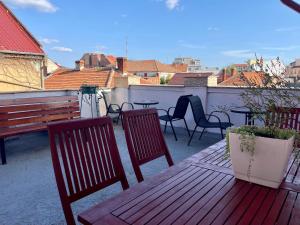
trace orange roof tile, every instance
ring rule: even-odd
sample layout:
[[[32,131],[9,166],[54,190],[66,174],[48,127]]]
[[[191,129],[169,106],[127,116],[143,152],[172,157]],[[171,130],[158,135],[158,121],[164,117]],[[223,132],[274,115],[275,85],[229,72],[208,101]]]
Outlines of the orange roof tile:
[[[127,63],[127,71],[131,73],[140,72],[160,72],[175,73],[178,71],[174,67],[168,64],[163,64],[156,60],[128,60]]]
[[[105,70],[103,71],[95,69],[86,69],[79,71],[80,70],[75,70],[67,69],[63,68],[56,71],[51,75],[45,79],[45,89],[64,89],[79,90],[80,88],[83,84],[90,85],[96,85],[100,87],[111,87],[112,83],[109,81],[113,79],[110,78],[116,74],[113,70]]]
[[[263,86],[264,76],[265,78],[264,73],[260,72],[242,72],[242,73],[240,76],[239,74],[232,76],[224,81],[218,84],[218,85],[223,86],[249,86],[249,82],[252,85],[259,86]]]
[[[206,73],[178,73],[174,74],[174,75],[168,83],[170,85],[184,85],[184,79],[187,77],[207,77],[213,75],[213,73],[212,72],[208,72]]]

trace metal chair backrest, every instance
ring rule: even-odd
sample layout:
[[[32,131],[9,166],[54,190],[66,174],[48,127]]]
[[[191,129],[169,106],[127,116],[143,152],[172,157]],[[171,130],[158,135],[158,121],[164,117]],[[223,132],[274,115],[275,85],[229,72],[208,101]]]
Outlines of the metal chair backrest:
[[[133,167],[139,182],[143,181],[143,177],[139,166],[152,160],[162,156],[165,156],[169,165],[173,165],[173,162],[163,136],[160,126],[158,115],[156,109],[142,109],[140,110],[132,110],[123,112],[123,119],[125,135],[127,144]]]
[[[177,118],[182,119],[184,118],[189,104],[189,99],[187,98],[193,96],[191,95],[182,95],[184,96],[180,96],[177,101],[174,111],[173,116],[173,118]]]
[[[49,124],[48,128],[53,166],[57,184],[66,220],[68,225],[75,225],[75,223],[71,207],[71,203],[119,181],[120,181],[124,190],[129,187],[121,161],[114,134],[111,119],[107,117],[101,118],[69,121]]]
[[[203,121],[207,121],[203,107],[202,102],[199,96],[192,96],[188,97],[189,101],[190,102],[193,114],[194,120],[196,124],[200,122],[201,120]]]
[[[266,114],[266,125],[272,125],[280,128],[287,129],[293,129],[299,132],[300,132],[300,108],[291,108],[293,109],[282,107],[277,107],[268,111]]]
[[[106,97],[106,93],[103,91],[101,91],[101,93],[103,100],[105,104],[106,110],[109,110],[109,104]]]

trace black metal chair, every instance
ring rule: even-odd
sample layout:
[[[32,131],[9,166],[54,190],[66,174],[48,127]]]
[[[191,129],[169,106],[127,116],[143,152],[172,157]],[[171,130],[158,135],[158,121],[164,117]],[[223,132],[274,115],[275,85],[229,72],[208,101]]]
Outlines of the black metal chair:
[[[221,111],[214,111],[209,114],[205,114],[201,100],[198,96],[191,96],[189,97],[188,98],[192,109],[194,120],[196,124],[189,141],[188,144],[189,146],[190,144],[197,127],[199,127],[203,128],[203,129],[200,135],[199,140],[200,140],[206,128],[220,128],[222,140],[224,138],[223,131],[232,126],[233,124],[231,123],[229,115],[225,112]],[[212,115],[216,113],[222,113],[226,115],[228,119],[228,122],[221,122],[220,118],[218,116],[214,115]],[[209,118],[213,118],[217,119],[217,122],[211,122]]]
[[[121,105],[121,106],[117,104],[108,103],[106,96],[105,90],[104,92],[102,89],[101,94],[101,96],[99,96],[99,99],[103,99],[104,103],[105,103],[106,111],[106,116],[110,116],[108,115],[111,114],[117,115],[116,118],[116,125],[119,122],[120,118],[122,123],[122,117],[123,107],[126,105],[130,106],[131,109],[134,109],[134,107],[132,103],[127,102],[123,102]],[[123,123],[122,124],[123,126]]]
[[[159,115],[159,119],[165,121],[164,133],[166,130],[168,122],[170,123],[175,139],[177,142],[177,138],[173,125],[173,121],[176,121],[183,120],[185,124],[188,134],[190,137],[190,132],[187,125],[185,118],[185,116],[189,103],[189,99],[187,98],[193,95],[183,95],[178,98],[177,102],[175,107],[171,107],[167,110],[162,109],[158,109],[158,110],[162,110],[167,114],[160,116]],[[174,110],[172,116],[170,112],[173,108]]]

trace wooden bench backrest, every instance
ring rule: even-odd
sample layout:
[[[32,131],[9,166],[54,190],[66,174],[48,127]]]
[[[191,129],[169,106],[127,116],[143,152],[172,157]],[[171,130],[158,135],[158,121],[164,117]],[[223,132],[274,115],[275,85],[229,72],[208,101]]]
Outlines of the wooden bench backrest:
[[[266,115],[266,124],[269,125],[274,125],[281,128],[286,129],[284,128],[294,129],[299,132],[300,132],[300,108],[287,109],[287,108],[281,107],[276,108],[276,109],[268,111]]]
[[[77,96],[55,96],[53,97],[24,98],[16,99],[4,100],[0,100],[0,129],[6,129],[11,127],[31,125],[42,125],[48,122],[55,121],[72,119],[80,117],[80,112],[78,98]]]

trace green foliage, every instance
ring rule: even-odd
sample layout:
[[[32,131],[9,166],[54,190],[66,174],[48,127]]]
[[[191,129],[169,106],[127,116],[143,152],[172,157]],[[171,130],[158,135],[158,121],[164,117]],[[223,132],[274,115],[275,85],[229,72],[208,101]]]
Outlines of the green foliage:
[[[168,83],[171,79],[172,78],[170,74],[165,77],[165,76],[160,77],[160,84],[168,84]]]

